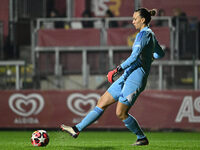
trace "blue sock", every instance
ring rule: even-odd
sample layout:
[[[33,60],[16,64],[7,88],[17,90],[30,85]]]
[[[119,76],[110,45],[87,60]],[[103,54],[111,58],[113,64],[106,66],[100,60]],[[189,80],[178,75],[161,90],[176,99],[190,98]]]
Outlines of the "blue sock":
[[[124,120],[122,121],[124,122],[126,127],[132,132],[136,134],[137,138],[137,139],[141,139],[146,137],[143,132],[135,118],[129,114],[128,118],[127,118]]]
[[[103,111],[102,109],[96,106],[93,110],[88,113],[79,124],[75,125],[78,130],[81,131],[85,128],[91,124],[95,121],[102,115]]]

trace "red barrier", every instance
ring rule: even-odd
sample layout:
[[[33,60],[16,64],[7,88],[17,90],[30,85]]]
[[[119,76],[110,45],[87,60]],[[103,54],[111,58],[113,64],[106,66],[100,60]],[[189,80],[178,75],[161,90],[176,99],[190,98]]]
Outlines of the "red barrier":
[[[137,33],[135,29],[133,28],[111,28],[107,30],[107,33],[108,45],[118,46],[121,45],[127,46],[126,45],[132,46],[132,44],[133,43]],[[152,31],[155,33],[156,37],[161,45],[163,45],[169,48],[170,46],[170,29],[167,27],[151,27]],[[132,41],[132,43],[130,42]]]
[[[133,34],[134,35],[135,30],[131,28],[109,28],[111,29],[107,29],[107,44],[110,46],[117,46],[121,45],[125,46],[128,45],[129,36],[130,38]],[[135,36],[136,38],[136,33]]]
[[[39,30],[38,37],[38,45],[41,46],[99,46],[100,44],[100,30],[96,29],[76,29],[78,30],[71,29],[67,30],[63,29],[56,29],[54,30],[50,29],[46,29],[44,30]],[[133,28],[109,28],[111,29],[107,29],[107,44],[110,46],[128,46],[126,45],[132,46],[132,42],[133,43],[137,33],[135,29]],[[161,45],[165,45],[166,47],[170,47],[170,31],[168,27],[152,27],[152,29],[155,33],[158,40]]]
[[[89,29],[67,29],[69,30],[63,29],[45,29],[39,30],[38,35],[38,45],[41,46],[99,46],[100,44],[100,30],[98,29],[93,29],[87,28]]]
[[[57,128],[60,124],[64,123],[69,125],[73,125],[79,122],[96,104],[96,103],[103,91],[92,91],[86,90],[88,91],[0,91],[1,98],[0,103],[0,128]],[[135,104],[131,109],[130,112],[139,122],[143,128],[157,129],[170,128],[189,129],[200,130],[200,91],[150,91],[146,90],[141,94]],[[107,109],[101,118],[89,128],[125,128],[122,122],[115,116],[115,104],[108,109]]]

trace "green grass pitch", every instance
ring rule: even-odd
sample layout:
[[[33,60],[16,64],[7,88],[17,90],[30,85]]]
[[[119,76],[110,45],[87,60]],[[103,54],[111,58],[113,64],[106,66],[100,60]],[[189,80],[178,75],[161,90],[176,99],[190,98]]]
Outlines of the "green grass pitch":
[[[47,131],[49,135],[50,139],[49,144],[45,147],[34,147],[31,145],[30,138],[33,131],[0,131],[0,150],[34,150],[38,149],[45,150],[43,149],[50,150],[134,150],[191,150],[200,150],[200,132],[147,132],[145,133],[150,141],[150,145],[146,146],[134,147],[130,145],[136,140],[136,136],[127,131],[118,131],[120,132],[112,131],[96,131],[98,132],[90,131],[85,131],[81,133],[77,139],[74,139],[65,132],[57,131]]]

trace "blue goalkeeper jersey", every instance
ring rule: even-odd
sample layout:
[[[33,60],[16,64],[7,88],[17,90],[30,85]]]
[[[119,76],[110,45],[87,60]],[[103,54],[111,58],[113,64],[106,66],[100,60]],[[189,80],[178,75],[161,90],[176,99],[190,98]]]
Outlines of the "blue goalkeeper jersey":
[[[136,36],[135,42],[134,43],[132,47],[132,52],[130,56],[121,64],[122,69],[124,69],[125,70],[123,76],[124,79],[126,79],[129,75],[131,72],[135,70],[135,68],[142,67],[145,71],[146,75],[148,76],[150,70],[151,64],[154,59],[162,58],[164,55],[165,54],[158,42],[155,36],[155,35],[149,27],[144,27]]]

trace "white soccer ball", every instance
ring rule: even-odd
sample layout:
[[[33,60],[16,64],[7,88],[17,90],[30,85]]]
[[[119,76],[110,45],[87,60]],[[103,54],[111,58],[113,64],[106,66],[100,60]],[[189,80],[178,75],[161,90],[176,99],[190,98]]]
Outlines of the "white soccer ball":
[[[49,137],[46,131],[44,130],[36,130],[38,131],[34,131],[32,134],[31,138],[31,142],[33,146],[38,146],[38,147],[42,146],[46,146],[49,142]]]

